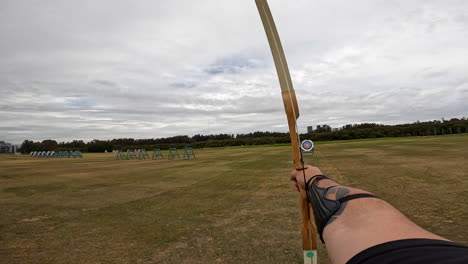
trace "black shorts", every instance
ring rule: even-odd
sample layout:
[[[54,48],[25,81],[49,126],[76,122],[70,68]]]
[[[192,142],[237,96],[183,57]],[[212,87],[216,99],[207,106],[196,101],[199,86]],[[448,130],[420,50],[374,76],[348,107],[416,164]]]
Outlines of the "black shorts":
[[[460,264],[458,263],[468,264],[468,247],[461,244],[446,241],[427,239],[408,239],[402,240],[393,241],[377,245],[367,249],[359,253],[350,259],[347,264],[403,264],[430,264],[435,263]]]

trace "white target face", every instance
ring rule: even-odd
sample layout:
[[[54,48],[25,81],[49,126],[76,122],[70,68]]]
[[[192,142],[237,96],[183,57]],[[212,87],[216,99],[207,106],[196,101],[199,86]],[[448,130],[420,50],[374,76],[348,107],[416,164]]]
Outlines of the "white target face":
[[[306,140],[302,141],[301,145],[301,149],[304,151],[308,152],[313,150],[314,148],[314,143],[310,140]]]

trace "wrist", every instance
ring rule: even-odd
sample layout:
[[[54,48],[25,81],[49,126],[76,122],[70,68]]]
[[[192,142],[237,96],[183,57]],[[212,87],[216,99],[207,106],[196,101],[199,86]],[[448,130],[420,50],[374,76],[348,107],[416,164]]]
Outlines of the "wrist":
[[[326,176],[321,174],[318,174],[307,178],[306,181],[305,185],[306,189],[312,188],[311,187],[314,181],[317,181],[317,186],[321,188],[327,188],[341,186],[341,185],[330,179]],[[317,179],[315,178],[320,177]],[[322,178],[325,177],[327,178]]]

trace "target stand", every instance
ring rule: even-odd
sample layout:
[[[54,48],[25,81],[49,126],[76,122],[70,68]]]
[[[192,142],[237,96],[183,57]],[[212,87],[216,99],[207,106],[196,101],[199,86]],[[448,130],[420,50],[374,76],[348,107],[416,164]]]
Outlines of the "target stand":
[[[138,159],[150,159],[150,158],[147,152],[146,153],[146,149],[140,149],[140,151],[138,153]]]
[[[302,156],[305,157],[313,157],[314,155],[314,142],[313,144],[312,140],[303,140],[301,144]]]
[[[161,158],[161,159],[164,158],[164,157],[160,149],[153,149],[152,159],[155,160],[157,160]]]
[[[193,151],[192,147],[187,147],[184,149],[183,158],[185,160],[190,160],[192,157],[196,159],[195,153]]]
[[[180,159],[180,156],[176,148],[170,148],[169,151],[168,159],[170,160],[174,160],[177,156],[178,159]]]
[[[119,149],[116,156],[116,160],[127,160],[129,159],[125,152],[124,152],[120,150]]]

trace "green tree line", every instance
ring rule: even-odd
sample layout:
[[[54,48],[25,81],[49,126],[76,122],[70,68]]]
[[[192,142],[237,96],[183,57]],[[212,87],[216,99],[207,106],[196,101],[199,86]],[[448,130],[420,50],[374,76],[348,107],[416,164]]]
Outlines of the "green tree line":
[[[189,136],[183,135],[164,138],[137,139],[131,138],[124,138],[108,140],[93,140],[87,143],[82,140],[74,140],[70,142],[59,142],[49,139],[37,142],[26,140],[21,144],[21,152],[56,150],[54,151],[67,150],[78,150],[82,152],[100,152],[116,150],[137,149],[145,149],[149,150],[155,148],[165,149],[172,148],[181,148],[189,146],[194,148],[215,147],[278,144],[290,143],[289,133],[275,132],[258,132],[260,131],[246,134],[231,134],[199,135]],[[339,128],[332,128],[326,124],[317,126],[317,128],[310,133],[300,134],[301,140],[308,139],[315,141],[344,140],[389,137],[428,136],[436,135],[468,133],[468,120],[464,117],[460,119],[454,118],[447,120],[446,119],[423,122],[415,122],[410,124],[388,125],[373,123],[350,124]]]

